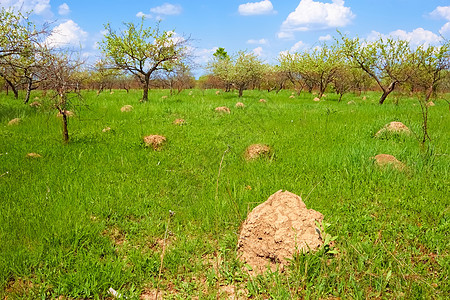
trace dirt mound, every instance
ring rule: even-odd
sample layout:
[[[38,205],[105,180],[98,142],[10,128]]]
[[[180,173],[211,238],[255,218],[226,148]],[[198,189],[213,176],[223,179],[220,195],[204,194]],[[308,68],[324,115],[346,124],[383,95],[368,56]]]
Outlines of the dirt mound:
[[[219,89],[218,91],[215,92],[216,95],[219,95],[220,93]]]
[[[392,122],[388,124],[387,124],[375,134],[375,137],[379,137],[383,135],[384,134],[390,133],[397,134],[404,134],[408,135],[412,133],[411,132],[410,129],[401,122]]]
[[[429,107],[435,106],[435,103],[433,101],[429,101],[426,105]]]
[[[251,160],[256,159],[262,157],[270,157],[273,153],[273,151],[271,147],[267,145],[261,144],[251,144],[245,151],[244,156],[246,160]]]
[[[288,97],[291,99],[294,99],[295,97],[296,96],[292,95]]]
[[[221,112],[230,114],[230,109],[228,107],[224,106],[220,107],[215,108],[216,113],[217,112]]]
[[[25,156],[28,158],[41,158],[43,157],[39,154],[35,153],[29,153]]]
[[[235,105],[236,108],[245,108],[245,104],[241,102],[237,102]]]
[[[41,106],[41,103],[37,101],[35,101],[31,103],[30,102],[29,106],[32,107],[36,108]]]
[[[21,119],[19,118],[15,118],[13,119],[8,122],[8,126],[18,125],[21,121]]]
[[[129,105],[124,105],[126,106],[121,107],[121,112],[129,112],[133,110],[133,106]]]
[[[186,124],[186,121],[184,119],[178,118],[180,119],[175,119],[173,122],[174,125],[182,125]]]
[[[293,254],[304,251],[305,252],[319,248],[323,243],[319,230],[316,226],[316,220],[320,224],[323,219],[323,215],[315,210],[308,209],[300,197],[287,191],[279,190],[268,198],[268,200],[254,208],[249,214],[242,226],[238,243],[238,250],[241,254],[241,258],[249,265],[253,268],[253,272],[260,273],[265,271],[268,265],[273,272],[279,264],[282,270],[288,263],[287,258],[292,258]]]
[[[350,105],[356,104],[355,101],[351,100],[352,101],[348,101],[347,104]]]
[[[102,129],[102,132],[105,133],[111,131],[111,128],[109,127],[104,127],[106,128]]]
[[[406,168],[405,164],[398,160],[393,156],[388,154],[379,154],[374,157],[371,157],[376,165],[382,168],[391,167],[398,170],[403,170]]]
[[[264,99],[260,99],[259,102],[261,103],[265,103],[268,101]]]
[[[66,117],[73,117],[76,115],[71,111],[67,110],[63,111],[65,112]],[[57,117],[62,117],[62,113],[60,112],[58,112],[57,115]]]
[[[159,135],[151,135],[143,137],[143,140],[146,147],[151,147],[155,150],[160,150],[163,144],[166,140],[166,137]]]
[[[320,101],[320,98],[316,97],[313,99],[313,101],[318,102]]]

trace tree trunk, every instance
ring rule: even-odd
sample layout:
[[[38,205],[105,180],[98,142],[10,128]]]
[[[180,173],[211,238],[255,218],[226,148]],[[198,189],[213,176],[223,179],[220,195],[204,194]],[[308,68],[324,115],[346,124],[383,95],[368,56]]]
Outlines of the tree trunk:
[[[383,90],[383,93],[380,99],[379,100],[379,104],[382,105],[389,94],[395,89],[395,84],[396,86],[397,81],[392,81],[388,88]]]
[[[142,100],[143,102],[147,102],[148,100],[148,93],[149,89],[150,77],[149,75],[145,75],[143,85],[143,96]]]
[[[27,104],[28,103],[30,98],[31,92],[33,90],[32,85],[32,78],[30,77],[28,78],[27,79],[27,88],[26,95],[24,100],[24,104]]]
[[[12,90],[14,94],[14,98],[17,99],[18,99],[19,95],[18,97],[18,91],[14,85],[11,81],[4,77],[4,79],[8,85],[10,87],[11,87]]]
[[[63,139],[65,143],[67,143],[69,142],[69,138],[67,117],[65,110],[63,110],[62,113],[63,131]]]
[[[239,97],[240,99],[243,95],[244,86],[240,86],[239,89]]]

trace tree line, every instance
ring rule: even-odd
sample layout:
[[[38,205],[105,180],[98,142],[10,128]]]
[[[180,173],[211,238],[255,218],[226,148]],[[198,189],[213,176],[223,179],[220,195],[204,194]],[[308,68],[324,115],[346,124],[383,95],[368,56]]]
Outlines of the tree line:
[[[274,64],[266,64],[253,52],[243,51],[230,55],[223,48],[219,48],[205,67],[206,75],[200,77],[196,83],[191,70],[195,68],[190,37],[180,36],[173,31],[162,30],[159,23],[152,27],[146,27],[143,18],[139,24],[124,23],[124,28],[115,31],[109,23],[105,25],[105,35],[99,45],[103,56],[93,65],[88,65],[77,52],[54,46],[47,42],[49,32],[47,24],[38,29],[23,13],[2,8],[0,15],[0,76],[7,91],[11,90],[17,99],[19,88],[26,91],[24,102],[28,103],[31,91],[38,88],[49,92],[55,103],[55,107],[64,115],[67,93],[87,89],[96,89],[99,94],[105,89],[119,88],[127,90],[131,88],[143,88],[142,101],[147,101],[150,88],[165,88],[179,92],[186,88],[223,88],[226,92],[236,88],[240,98],[246,89],[264,89],[277,92],[286,88],[296,89],[297,93],[316,90],[320,99],[327,89],[339,94],[339,102],[345,93],[379,89],[382,93],[378,103],[383,104],[388,96],[395,90],[421,95],[427,102],[435,92],[450,90],[450,42],[444,40],[440,46],[424,45],[414,47],[406,40],[381,37],[373,41],[347,37],[339,32],[333,42],[302,51],[280,53]]]

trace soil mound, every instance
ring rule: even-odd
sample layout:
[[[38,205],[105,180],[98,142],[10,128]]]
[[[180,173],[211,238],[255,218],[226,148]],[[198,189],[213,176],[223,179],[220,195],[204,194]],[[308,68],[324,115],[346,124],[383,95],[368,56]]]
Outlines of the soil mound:
[[[220,93],[219,89],[218,91],[215,92],[216,95],[219,95]]]
[[[245,108],[245,104],[241,102],[237,102],[235,105],[236,108]]]
[[[173,122],[174,125],[185,125],[186,123],[187,122],[183,119],[179,118],[180,119],[175,119]]]
[[[268,101],[264,99],[260,99],[259,102],[261,103],[265,103]]]
[[[31,103],[28,105],[31,107],[37,108],[41,106],[41,103],[37,101],[35,101]]]
[[[129,105],[124,105],[126,106],[121,107],[121,112],[129,112],[133,110],[133,106]]]
[[[379,154],[374,157],[370,158],[373,159],[375,164],[380,167],[383,168],[389,167],[389,166],[398,170],[403,170],[406,168],[405,164],[400,161],[393,156],[388,154]]]
[[[426,105],[429,107],[435,106],[435,103],[433,101],[429,101]]]
[[[316,222],[322,223],[323,215],[315,210],[308,209],[300,197],[287,191],[279,190],[268,198],[268,200],[254,208],[249,214],[242,226],[238,243],[238,250],[241,254],[241,258],[249,265],[253,268],[253,272],[260,273],[265,271],[268,265],[272,271],[275,271],[278,264],[282,270],[288,263],[287,258],[291,258],[296,253],[304,251],[315,250],[320,247],[323,243],[319,230],[316,226]]]
[[[391,133],[396,134],[403,134],[407,135],[411,134],[411,133],[410,129],[401,122],[392,122],[388,124],[387,124],[375,134],[375,137],[379,137],[383,135],[383,134],[387,134]]]
[[[40,154],[36,153],[29,153],[25,156],[28,158],[42,158],[42,156]]]
[[[316,97],[313,99],[313,101],[318,102],[320,101],[320,98]]]
[[[151,135],[143,137],[143,140],[146,147],[151,147],[155,150],[160,150],[162,146],[166,141],[166,137],[159,135]]]
[[[270,157],[273,153],[273,151],[271,147],[267,145],[261,144],[251,144],[245,151],[244,156],[246,160],[251,160],[263,157]]]
[[[215,111],[218,112],[226,113],[230,114],[230,109],[228,107],[224,106],[220,107],[215,108]]]
[[[109,127],[104,127],[106,128],[102,129],[102,132],[105,133],[111,131],[111,128]]]
[[[8,122],[8,126],[18,125],[21,121],[21,119],[19,118],[15,118],[13,119]]]
[[[66,116],[69,117],[74,117],[75,115],[72,111],[66,110],[64,111]],[[62,113],[60,112],[58,112],[57,115],[57,117],[62,117]]]

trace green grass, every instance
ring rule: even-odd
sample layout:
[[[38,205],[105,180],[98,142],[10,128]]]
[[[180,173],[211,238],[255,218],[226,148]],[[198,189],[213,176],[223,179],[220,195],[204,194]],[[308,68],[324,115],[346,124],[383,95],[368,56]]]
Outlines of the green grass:
[[[140,91],[106,93],[84,92],[82,101],[72,103],[77,116],[69,120],[70,143],[62,144],[61,125],[55,111],[31,108],[3,94],[0,101],[0,297],[33,299],[40,298],[106,298],[110,286],[131,299],[156,290],[158,283],[163,297],[183,299],[197,296],[201,299],[225,298],[224,286],[234,286],[242,296],[258,299],[325,298],[445,298],[449,295],[450,167],[449,148],[450,116],[447,103],[439,99],[430,109],[429,128],[431,140],[423,150],[415,136],[377,139],[373,136],[384,124],[400,120],[419,136],[421,128],[421,112],[416,99],[401,99],[397,105],[388,100],[383,106],[377,104],[378,93],[368,93],[367,100],[348,94],[340,104],[332,93],[324,102],[314,103],[312,95],[304,93],[294,99],[289,99],[291,91],[282,91],[278,94],[259,91],[245,91],[243,100],[231,93],[216,95],[214,91],[189,90],[162,100],[168,91],[151,91],[149,103],[139,103]],[[302,196],[308,207],[320,211],[331,225],[327,232],[337,237],[335,248],[339,253],[333,256],[322,251],[296,256],[288,270],[249,278],[236,254],[236,245],[240,226],[249,211],[279,189],[288,190]],[[369,158],[380,153],[392,154],[407,165],[408,172],[376,169]],[[274,158],[247,162],[243,158],[244,149],[252,143],[265,143],[274,148]],[[168,141],[161,152],[143,147],[142,137],[151,134],[165,135]],[[159,281],[162,246],[166,230],[168,234],[163,267]],[[217,114],[213,108],[225,105],[231,107],[231,114]],[[126,104],[134,105],[133,112],[122,113],[119,108]],[[17,117],[23,118],[19,125],[7,126],[8,121]],[[40,153],[42,158],[35,159],[25,158],[28,152]],[[176,126],[171,123],[177,118],[186,119],[186,125]],[[238,100],[247,106],[243,109],[233,108]],[[218,170],[223,157],[217,193]],[[167,229],[170,210],[175,212]],[[111,127],[111,132],[101,132],[107,126]],[[258,103],[259,98],[267,99],[267,103]]]

